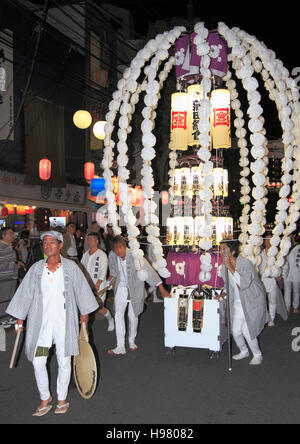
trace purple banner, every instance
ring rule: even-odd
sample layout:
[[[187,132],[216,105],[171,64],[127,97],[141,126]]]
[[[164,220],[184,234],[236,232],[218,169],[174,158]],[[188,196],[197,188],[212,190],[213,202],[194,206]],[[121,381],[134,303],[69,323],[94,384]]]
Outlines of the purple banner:
[[[166,279],[166,284],[175,286],[180,285],[187,287],[193,285],[201,285],[205,284],[214,288],[224,288],[224,281],[219,275],[219,268],[222,264],[222,260],[221,255],[214,253],[211,254],[213,268],[211,272],[211,281],[203,283],[199,281],[200,265],[201,267],[200,254],[188,253],[176,253],[170,252],[167,257],[167,267],[171,274],[170,278]]]
[[[197,53],[197,48],[194,42],[194,40],[197,34],[193,33],[191,36],[191,46],[189,36],[183,37],[176,42],[176,77],[178,78],[190,75],[199,74],[200,70],[201,57]],[[223,78],[227,74],[228,50],[226,41],[216,33],[210,33],[207,39],[210,46],[210,51],[209,55],[211,59],[210,68],[213,74]]]
[[[189,59],[190,55],[189,46],[189,35],[184,36],[179,39],[178,39],[175,45],[175,49],[176,69],[176,77],[177,79],[182,77],[188,74],[189,72]]]

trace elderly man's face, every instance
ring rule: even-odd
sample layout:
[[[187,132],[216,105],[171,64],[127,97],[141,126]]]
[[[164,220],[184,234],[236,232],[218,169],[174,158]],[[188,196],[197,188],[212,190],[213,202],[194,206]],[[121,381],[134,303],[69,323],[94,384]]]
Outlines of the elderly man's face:
[[[63,244],[61,243],[63,242],[58,242],[58,241],[55,237],[47,235],[47,236],[44,237],[43,242],[43,247],[45,254],[49,257],[55,256],[59,254]]]

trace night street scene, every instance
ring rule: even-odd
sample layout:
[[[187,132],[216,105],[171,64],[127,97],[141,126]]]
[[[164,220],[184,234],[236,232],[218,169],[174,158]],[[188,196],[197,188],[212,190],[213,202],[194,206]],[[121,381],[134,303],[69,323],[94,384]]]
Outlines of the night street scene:
[[[201,440],[201,425],[270,424],[299,424],[300,398],[300,61],[298,47],[298,17],[291,4],[265,14],[260,6],[231,4],[226,8],[193,0],[182,2],[164,0],[0,0],[0,424],[99,425],[98,438],[137,442],[159,440]]]

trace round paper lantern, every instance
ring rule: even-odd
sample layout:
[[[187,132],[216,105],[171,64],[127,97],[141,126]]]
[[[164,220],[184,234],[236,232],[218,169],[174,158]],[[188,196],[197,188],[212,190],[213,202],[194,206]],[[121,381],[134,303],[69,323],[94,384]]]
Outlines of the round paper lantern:
[[[84,176],[87,181],[91,181],[94,177],[95,169],[94,163],[90,162],[86,162],[84,166]]]
[[[51,176],[51,162],[49,159],[45,158],[44,158],[40,160],[39,165],[39,178],[45,181],[49,180]]]
[[[105,129],[104,129],[107,122],[105,121],[98,121],[94,124],[93,129],[93,133],[97,139],[102,140],[104,140],[105,136]]]
[[[92,122],[92,118],[91,114],[87,111],[83,110],[78,110],[73,116],[73,121],[75,126],[80,129],[86,129],[90,126]]]

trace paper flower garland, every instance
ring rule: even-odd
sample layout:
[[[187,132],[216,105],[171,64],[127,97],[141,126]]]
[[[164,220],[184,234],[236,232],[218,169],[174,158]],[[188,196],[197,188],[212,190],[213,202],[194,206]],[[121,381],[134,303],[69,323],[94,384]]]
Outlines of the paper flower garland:
[[[260,76],[271,98],[276,104],[283,132],[283,141],[285,148],[285,156],[282,163],[283,174],[274,231],[268,255],[267,276],[278,276],[291,246],[289,235],[295,230],[300,214],[300,116],[299,92],[296,84],[275,54],[254,37],[236,28],[230,29],[223,23],[219,23],[218,31],[226,39],[231,51],[229,59],[236,74],[247,94],[249,105],[247,112],[249,118],[248,129],[251,145],[247,142],[247,132],[235,81],[234,82],[230,70],[224,79],[231,94],[231,104],[236,116],[234,124],[240,150],[241,182],[241,202],[244,206],[241,218],[241,233],[240,237],[243,253],[255,264],[259,265],[262,240],[265,230],[265,217],[268,164],[267,142],[257,76]],[[142,179],[144,198],[144,212],[147,225],[148,242],[152,245],[155,257],[153,265],[163,278],[169,276],[160,240],[159,223],[156,213],[156,205],[153,200],[154,190],[153,172],[151,163],[155,156],[155,147],[156,141],[153,131],[155,125],[156,109],[160,95],[160,91],[175,62],[174,57],[169,57],[169,50],[186,28],[176,26],[173,30],[160,34],[137,53],[130,66],[125,70],[109,105],[109,111],[106,116],[107,124],[105,128],[104,152],[102,164],[108,205],[108,216],[116,235],[120,233],[119,218],[114,193],[112,165],[115,145],[118,152],[117,159],[120,188],[121,209],[127,226],[129,245],[133,252],[138,276],[142,280],[147,277],[143,266],[143,254],[137,239],[139,232],[130,202],[127,201],[129,172],[127,168],[128,160],[127,134],[131,131],[130,123],[141,92],[145,90],[142,130],[142,156],[143,160]],[[203,23],[196,23],[195,28],[196,36],[194,40],[201,63],[202,86],[204,93],[200,106],[199,138],[200,144],[198,156],[203,163],[204,186],[201,192],[206,223],[201,233],[199,246],[206,252],[201,258],[200,281],[210,280],[211,260],[209,252],[212,246],[210,239],[212,218],[212,173],[213,169],[210,150],[210,102],[206,97],[211,90],[210,47],[207,41],[208,32]],[[172,187],[174,172],[177,162],[177,152],[171,152],[169,156],[170,167],[169,176],[169,183]],[[119,113],[117,146],[111,138],[116,118]],[[139,83],[143,68],[145,77],[140,85]],[[251,191],[249,178],[251,171],[253,187]],[[250,192],[255,204],[250,208]],[[290,206],[288,199],[291,193],[293,202]],[[249,157],[250,151],[254,161],[250,163]],[[162,63],[166,63],[157,77]],[[173,198],[171,187],[170,194],[171,203]]]
[[[203,202],[202,209],[205,219],[205,226],[200,230],[199,234],[200,238],[199,247],[207,253],[201,256],[201,269],[199,279],[202,283],[211,280],[211,255],[207,252],[212,249],[212,243],[211,239],[212,233],[212,205],[211,201],[213,197],[212,189],[213,179],[213,164],[211,161],[211,155],[210,146],[211,142],[210,133],[210,126],[211,104],[207,97],[211,90],[211,72],[209,68],[211,61],[209,54],[210,52],[210,47],[206,40],[208,36],[208,31],[202,22],[195,25],[195,33],[197,34],[194,40],[197,49],[197,53],[201,58],[200,72],[202,76],[201,86],[203,91],[203,98],[200,102],[199,111],[199,134],[200,148],[198,151],[198,158],[204,162],[202,170],[203,180],[203,188],[200,192],[200,198]]]

